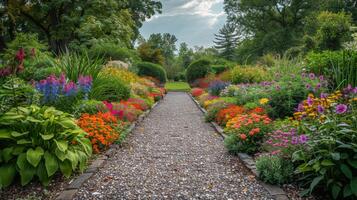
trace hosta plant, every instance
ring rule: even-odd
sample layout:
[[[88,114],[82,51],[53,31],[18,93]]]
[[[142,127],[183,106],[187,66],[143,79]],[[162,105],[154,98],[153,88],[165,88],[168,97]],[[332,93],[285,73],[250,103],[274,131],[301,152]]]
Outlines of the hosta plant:
[[[78,170],[83,171],[86,165],[87,160],[92,153],[92,149],[90,141],[85,137],[86,133],[76,125],[75,121],[71,116],[52,107],[45,107],[30,106],[26,107],[17,107],[12,109],[0,117],[0,189],[9,186],[18,175],[21,180],[21,184],[26,185],[36,177],[43,185],[47,185],[53,176],[59,171],[66,177],[70,177],[73,171]]]

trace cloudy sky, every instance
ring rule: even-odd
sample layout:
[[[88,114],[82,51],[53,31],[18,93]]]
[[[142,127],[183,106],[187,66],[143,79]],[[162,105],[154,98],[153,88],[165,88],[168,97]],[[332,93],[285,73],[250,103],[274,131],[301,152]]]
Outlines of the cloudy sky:
[[[170,33],[175,35],[179,39],[178,44],[182,42],[186,42],[192,47],[196,45],[208,47],[213,45],[214,34],[224,25],[226,18],[223,8],[223,0],[161,0],[163,7],[162,14],[158,14],[154,16],[145,23],[141,29],[141,34],[146,38],[153,33]]]

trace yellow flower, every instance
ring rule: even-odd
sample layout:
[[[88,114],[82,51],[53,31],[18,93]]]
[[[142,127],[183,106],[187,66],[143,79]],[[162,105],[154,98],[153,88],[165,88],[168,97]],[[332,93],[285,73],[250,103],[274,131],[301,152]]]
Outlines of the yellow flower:
[[[263,98],[259,100],[259,103],[262,105],[264,105],[268,103],[269,101],[269,99],[267,98]]]
[[[357,97],[352,99],[354,100],[352,101],[357,101]]]

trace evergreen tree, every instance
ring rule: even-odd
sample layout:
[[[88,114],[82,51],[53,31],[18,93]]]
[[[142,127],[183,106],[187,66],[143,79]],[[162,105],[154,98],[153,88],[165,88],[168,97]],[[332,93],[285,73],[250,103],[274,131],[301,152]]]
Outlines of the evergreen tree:
[[[239,37],[236,31],[235,27],[229,24],[225,24],[222,29],[219,30],[219,34],[215,34],[215,39],[214,44],[215,42],[215,48],[219,50],[222,56],[228,60],[233,60],[235,55],[235,50],[240,38]]]

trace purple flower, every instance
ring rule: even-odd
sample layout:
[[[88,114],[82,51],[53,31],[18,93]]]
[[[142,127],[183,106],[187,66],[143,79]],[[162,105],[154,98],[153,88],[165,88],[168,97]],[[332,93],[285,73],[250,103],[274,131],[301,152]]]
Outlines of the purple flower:
[[[347,112],[348,109],[347,105],[343,104],[340,104],[336,106],[336,108],[335,112],[338,114],[342,114],[346,112]]]
[[[303,72],[301,75],[302,77],[306,77],[307,76],[306,73]]]
[[[325,93],[321,93],[320,96],[320,98],[327,98],[328,96],[329,95]]]
[[[313,105],[313,99],[309,96],[307,100],[307,104],[310,106]]]
[[[278,84],[276,87],[276,90],[280,90],[281,88]]]
[[[320,89],[322,85],[320,84],[322,83],[318,83],[316,86],[316,89]]]
[[[299,142],[302,144],[306,143],[308,141],[308,137],[305,135],[300,135],[299,138]]]
[[[310,79],[315,79],[315,77],[316,77],[314,73],[310,73],[309,76]]]
[[[320,81],[324,81],[324,76],[322,75],[320,75],[319,78]]]
[[[297,111],[300,112],[304,111],[304,107],[303,104],[299,103],[301,104],[298,104],[298,106]]]
[[[318,106],[317,108],[318,112],[319,113],[321,114],[324,113],[324,109],[325,110],[323,106],[319,105]]]
[[[353,94],[357,94],[357,87],[355,87],[352,91]]]
[[[291,140],[291,143],[294,145],[298,144],[299,140],[299,138],[295,136],[293,136]]]
[[[306,84],[305,88],[306,86],[306,89],[311,89],[311,85],[310,84]]]

